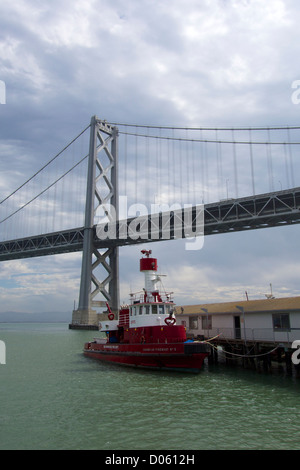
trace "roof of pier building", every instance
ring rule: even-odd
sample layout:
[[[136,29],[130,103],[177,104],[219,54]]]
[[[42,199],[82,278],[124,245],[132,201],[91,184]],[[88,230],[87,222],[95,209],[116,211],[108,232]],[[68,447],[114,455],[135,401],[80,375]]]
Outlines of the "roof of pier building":
[[[244,312],[249,313],[264,313],[268,312],[272,313],[279,312],[287,312],[300,310],[300,296],[297,297],[273,298],[252,300],[217,303],[208,303],[204,304],[176,306],[176,314],[179,315],[201,315],[205,315],[206,311],[201,309],[206,309],[208,314],[232,314],[237,315],[241,313],[241,310],[236,307],[238,306],[244,308]]]

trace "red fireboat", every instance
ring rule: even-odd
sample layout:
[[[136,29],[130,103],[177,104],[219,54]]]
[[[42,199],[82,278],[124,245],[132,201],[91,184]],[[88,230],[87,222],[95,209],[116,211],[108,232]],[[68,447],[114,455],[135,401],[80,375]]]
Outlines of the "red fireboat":
[[[106,338],[96,338],[84,345],[84,354],[89,357],[116,364],[150,369],[180,371],[185,372],[200,372],[205,358],[209,353],[209,345],[202,341],[187,340],[186,331],[184,325],[177,325],[174,310],[175,305],[171,298],[171,293],[162,294],[158,287],[161,275],[157,274],[157,259],[150,257],[152,250],[141,250],[143,256],[140,260],[140,271],[144,273],[145,279],[145,286],[139,294],[131,294],[131,305],[120,308],[118,320],[116,319],[108,304],[108,319],[99,324],[99,331],[106,333]]]

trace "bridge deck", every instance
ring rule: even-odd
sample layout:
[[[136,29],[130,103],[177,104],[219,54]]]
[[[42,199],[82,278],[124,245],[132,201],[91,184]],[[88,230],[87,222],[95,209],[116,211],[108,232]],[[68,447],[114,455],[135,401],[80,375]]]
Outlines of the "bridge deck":
[[[255,229],[289,225],[300,223],[300,187],[292,189],[236,199],[230,199],[204,205],[204,235],[210,235]],[[80,251],[83,249],[84,227],[18,239],[0,242],[0,261],[41,256]],[[156,239],[151,238],[151,225],[150,216],[138,240],[128,236],[128,226],[133,219],[122,221],[117,225],[116,238],[103,240],[98,238],[96,227],[94,227],[94,243],[97,248],[106,248],[112,246],[120,246],[165,240],[161,224],[162,216],[160,222]],[[169,239],[179,238],[177,232],[174,236],[173,225],[174,221],[170,220],[171,229]],[[119,237],[120,227],[122,227],[122,238]],[[182,239],[185,233],[182,229]],[[124,238],[124,226],[126,235]]]

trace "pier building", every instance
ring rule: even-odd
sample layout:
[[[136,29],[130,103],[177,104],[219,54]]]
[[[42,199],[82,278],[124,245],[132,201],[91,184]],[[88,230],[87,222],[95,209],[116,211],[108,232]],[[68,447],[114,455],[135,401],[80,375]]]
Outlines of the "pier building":
[[[188,336],[192,338],[206,339],[211,342],[212,347],[210,360],[216,362],[220,351],[224,352],[226,359],[231,362],[240,360],[243,365],[247,364],[254,368],[262,367],[268,371],[274,362],[280,367],[284,365],[289,372],[294,368],[298,371],[298,365],[292,359],[297,347],[296,342],[300,340],[300,296],[295,297],[277,298],[271,297],[264,299],[217,303],[176,306],[176,313],[177,323],[184,325]]]

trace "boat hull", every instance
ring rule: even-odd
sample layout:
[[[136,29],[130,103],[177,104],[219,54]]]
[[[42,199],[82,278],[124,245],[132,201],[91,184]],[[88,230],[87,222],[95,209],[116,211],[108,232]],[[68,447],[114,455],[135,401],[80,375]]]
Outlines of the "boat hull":
[[[169,370],[185,372],[199,373],[202,367],[204,359],[208,356],[208,352],[207,345],[202,343],[184,343],[162,344],[158,343],[148,344],[108,344],[86,343],[84,349],[85,356],[102,361],[109,362],[120,365],[150,369],[163,370]]]

